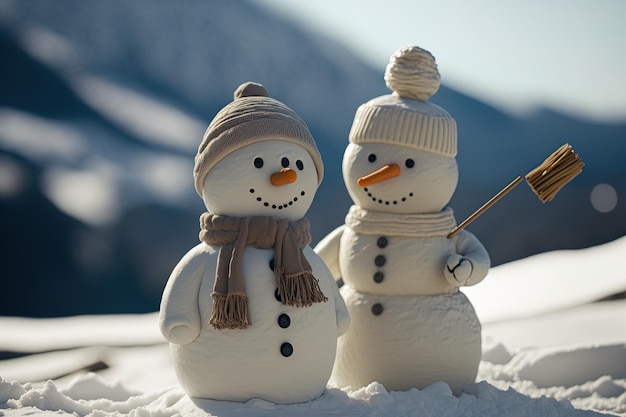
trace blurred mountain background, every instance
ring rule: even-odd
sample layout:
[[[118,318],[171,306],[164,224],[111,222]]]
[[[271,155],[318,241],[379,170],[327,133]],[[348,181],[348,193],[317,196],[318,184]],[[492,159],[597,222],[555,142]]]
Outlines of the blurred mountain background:
[[[187,250],[198,243],[198,217],[205,208],[193,189],[193,158],[206,127],[217,111],[232,100],[232,93],[240,83],[250,80],[264,83],[271,95],[291,107],[308,123],[324,159],[326,175],[307,216],[312,223],[313,245],[342,222],[351,202],[343,184],[341,162],[354,112],[361,103],[388,92],[383,79],[384,68],[373,68],[342,45],[320,33],[304,29],[256,3],[195,0],[76,1],[66,0],[5,0],[0,3],[0,281],[0,315],[47,316],[105,313],[140,313],[158,310],[162,290],[172,269]],[[545,107],[525,116],[513,116],[443,85],[432,100],[456,117],[459,133],[459,185],[451,204],[459,223],[518,175],[525,175],[565,142],[571,144],[586,164],[584,170],[549,203],[541,203],[526,184],[519,186],[469,227],[489,251],[493,266],[549,250],[583,248],[607,242],[626,234],[626,123],[579,120]]]

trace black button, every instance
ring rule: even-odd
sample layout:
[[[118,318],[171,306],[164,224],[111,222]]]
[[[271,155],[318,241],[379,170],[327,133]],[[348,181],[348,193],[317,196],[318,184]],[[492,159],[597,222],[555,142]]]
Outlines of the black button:
[[[373,305],[371,309],[372,313],[373,314],[377,316],[383,313],[383,308],[382,304],[378,303],[377,303]]]
[[[388,239],[385,237],[379,237],[377,241],[377,246],[380,248],[384,248],[386,247],[388,243]]]
[[[275,267],[275,262],[274,258],[272,258],[269,263],[269,266],[272,271],[274,271]]]
[[[373,279],[376,283],[381,283],[384,279],[384,273],[380,271],[378,271],[374,274]]]
[[[293,353],[293,347],[290,343],[286,342],[281,345],[280,350],[281,354],[285,357],[288,357],[292,355]]]
[[[379,267],[381,267],[386,264],[386,260],[385,256],[381,255],[377,255],[375,259],[375,265]]]
[[[282,302],[282,300],[278,290],[278,288],[277,288],[274,293],[275,298],[277,301]]]
[[[282,328],[287,328],[289,327],[291,322],[290,317],[286,314],[282,313],[284,314],[280,314],[277,321],[279,326]]]

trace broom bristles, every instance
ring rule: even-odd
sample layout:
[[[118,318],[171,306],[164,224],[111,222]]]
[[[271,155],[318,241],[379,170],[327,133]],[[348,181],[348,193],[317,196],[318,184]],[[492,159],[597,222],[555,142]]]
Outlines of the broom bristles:
[[[540,200],[544,203],[553,199],[560,189],[569,182],[581,172],[584,165],[579,156],[567,142],[549,156],[544,162],[525,176],[527,183]]]
[[[564,185],[565,185],[581,172],[584,165],[577,154],[570,145],[566,143],[549,156],[542,164],[527,174],[525,178],[529,186],[542,202],[550,201]],[[447,237],[452,238],[521,182],[522,178],[519,176],[469,217],[450,232]]]

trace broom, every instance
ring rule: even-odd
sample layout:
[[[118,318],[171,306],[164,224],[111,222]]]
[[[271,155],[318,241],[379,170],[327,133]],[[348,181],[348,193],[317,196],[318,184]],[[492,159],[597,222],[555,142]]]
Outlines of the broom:
[[[584,165],[577,154],[570,145],[566,143],[549,156],[543,163],[528,173],[525,178],[530,187],[540,200],[544,203],[553,199],[559,190],[581,172]],[[449,233],[447,237],[452,238],[472,222],[522,181],[522,177],[520,175],[510,183],[470,216]]]

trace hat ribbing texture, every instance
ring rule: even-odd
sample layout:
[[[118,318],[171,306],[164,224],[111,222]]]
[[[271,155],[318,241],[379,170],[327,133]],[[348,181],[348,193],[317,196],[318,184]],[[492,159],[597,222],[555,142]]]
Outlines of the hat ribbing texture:
[[[360,106],[357,110],[349,135],[349,142],[357,144],[375,143],[400,145],[449,157],[455,157],[457,153],[457,128],[455,120],[441,108],[431,103],[425,103],[401,98],[390,95],[382,97],[378,100],[372,100]],[[406,104],[402,106],[391,105],[394,100]],[[427,109],[425,105],[431,107]],[[438,110],[435,114],[434,110]]]

